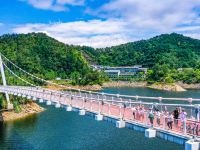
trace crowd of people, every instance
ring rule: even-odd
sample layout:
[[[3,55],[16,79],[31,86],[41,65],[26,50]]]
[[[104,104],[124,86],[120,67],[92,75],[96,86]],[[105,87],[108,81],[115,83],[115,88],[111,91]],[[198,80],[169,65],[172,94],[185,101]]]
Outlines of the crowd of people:
[[[199,129],[199,107],[195,107],[193,110],[195,117],[196,118],[190,118],[194,121],[187,122],[187,113],[184,108],[178,107],[177,107],[172,111],[168,111],[166,106],[164,106],[163,110],[159,110],[157,106],[155,105],[150,108],[145,108],[144,105],[140,105],[138,106],[132,107],[133,117],[133,119],[139,121],[144,122],[145,116],[147,117],[151,126],[165,126],[166,124],[166,128],[164,129],[172,130],[173,128],[176,130],[182,130],[183,132],[187,132],[189,133],[198,135]]]

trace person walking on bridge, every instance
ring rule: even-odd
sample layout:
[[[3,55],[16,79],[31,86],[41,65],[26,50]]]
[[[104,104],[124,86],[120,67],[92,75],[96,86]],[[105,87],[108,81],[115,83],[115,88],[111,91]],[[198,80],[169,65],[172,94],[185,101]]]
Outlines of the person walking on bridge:
[[[186,133],[186,124],[187,118],[187,114],[183,108],[181,113],[180,116],[180,117],[183,129],[183,132]]]
[[[151,126],[153,127],[154,115],[153,109],[150,109],[149,116],[148,117],[150,121]]]
[[[178,107],[173,111],[174,123],[175,127],[177,128],[178,127],[178,123],[179,113]]]
[[[161,113],[158,109],[156,112],[156,117],[157,125],[160,126],[160,123]]]
[[[172,129],[173,120],[173,116],[171,112],[168,117],[168,121],[167,124],[169,129]]]

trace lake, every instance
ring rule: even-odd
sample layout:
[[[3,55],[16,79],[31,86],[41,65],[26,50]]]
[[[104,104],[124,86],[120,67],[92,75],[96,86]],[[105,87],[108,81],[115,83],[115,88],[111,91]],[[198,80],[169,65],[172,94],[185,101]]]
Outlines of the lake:
[[[73,150],[79,149],[84,150],[108,150],[112,149],[117,150],[127,150],[131,149],[136,150],[167,150],[174,149],[178,150],[184,149],[184,146],[173,143],[157,138],[149,139],[145,138],[143,133],[125,128],[121,129],[116,128],[113,124],[104,121],[100,122],[95,121],[94,119],[88,116],[79,116],[77,112],[66,112],[64,108],[57,109],[53,106],[45,106],[43,103],[42,106],[46,108],[46,111],[36,115],[31,116],[25,119],[20,120],[2,124],[0,126],[0,150],[8,150],[6,149],[15,150]],[[108,88],[101,91],[111,93],[117,93],[121,94],[151,96],[174,97],[187,97],[198,98],[200,95],[200,91],[196,90],[192,90],[180,93],[159,91],[146,88]]]

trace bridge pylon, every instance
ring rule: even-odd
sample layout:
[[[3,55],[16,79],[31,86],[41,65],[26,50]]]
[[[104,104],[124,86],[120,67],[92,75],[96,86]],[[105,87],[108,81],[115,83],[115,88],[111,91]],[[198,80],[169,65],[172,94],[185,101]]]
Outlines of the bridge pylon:
[[[0,54],[0,70],[2,78],[3,86],[7,86],[5,74],[3,65],[3,61],[1,56],[1,52]],[[7,103],[7,109],[9,110],[13,109],[13,105],[10,101],[9,96],[7,92],[5,92],[6,99]]]

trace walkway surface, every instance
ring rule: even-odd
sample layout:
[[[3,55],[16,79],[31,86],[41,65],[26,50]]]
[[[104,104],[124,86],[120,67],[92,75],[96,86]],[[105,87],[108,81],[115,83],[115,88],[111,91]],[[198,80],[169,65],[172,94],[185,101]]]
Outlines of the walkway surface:
[[[143,112],[138,111],[134,109],[132,109],[141,105],[139,104],[128,104],[128,102],[125,106],[124,103],[117,102],[120,100],[113,100],[113,97],[109,102],[108,98],[107,98],[102,95],[96,95],[69,91],[64,93],[59,91],[51,91],[34,88],[16,87],[2,87],[1,85],[0,90],[2,92],[7,92],[10,94],[16,95],[28,98],[29,99],[35,99],[33,98],[41,99],[46,101],[50,101],[52,103],[68,106],[72,106],[72,107],[80,109],[84,109],[89,112],[94,112],[92,113],[100,114],[118,119],[123,119],[124,121],[131,122],[135,122],[144,126],[149,127],[151,126],[148,116],[149,116],[149,109],[148,107],[144,108]],[[180,135],[195,135],[199,136],[200,126],[200,122],[194,120],[188,119],[187,118],[186,127],[187,130],[184,132],[183,124],[179,119],[177,125],[173,124],[172,129],[169,129],[167,125],[168,119],[165,115],[162,114],[160,118],[160,124],[157,123],[157,121],[156,114],[153,123],[153,127],[164,130]]]

